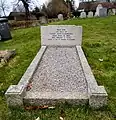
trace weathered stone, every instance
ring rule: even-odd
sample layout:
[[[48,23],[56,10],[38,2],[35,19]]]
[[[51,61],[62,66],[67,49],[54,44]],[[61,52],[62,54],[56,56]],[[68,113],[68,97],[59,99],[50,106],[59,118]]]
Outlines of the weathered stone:
[[[60,20],[64,20],[63,15],[64,14],[58,14],[58,19]]]
[[[42,26],[41,29],[41,43],[44,47],[44,45],[47,46],[51,45],[54,46],[70,46],[77,45],[81,45],[82,39],[82,28],[81,26],[77,26],[73,25],[74,26],[68,25],[51,25],[49,26]]]
[[[96,9],[95,17],[106,17],[107,15],[107,8],[103,8],[102,4],[99,4]]]
[[[87,16],[86,17],[86,12],[81,12],[80,17],[81,18],[86,18]]]
[[[93,16],[93,12],[91,11],[89,12],[87,17],[90,18],[94,17]]]

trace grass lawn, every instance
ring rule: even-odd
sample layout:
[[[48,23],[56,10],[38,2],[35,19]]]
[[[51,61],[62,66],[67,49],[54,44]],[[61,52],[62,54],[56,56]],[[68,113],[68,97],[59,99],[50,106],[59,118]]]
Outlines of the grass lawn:
[[[109,97],[108,102],[108,106],[104,107],[99,110],[92,110],[88,105],[86,106],[72,106],[67,104],[63,105],[59,105],[53,110],[43,110],[27,111],[23,109],[13,109],[13,107],[10,111],[7,107],[4,95],[5,92],[10,85],[14,85],[17,84],[21,77],[40,48],[40,28],[38,27],[25,29],[21,29],[13,31],[12,32],[13,39],[8,41],[2,42],[0,42],[0,50],[9,49],[16,49],[17,54],[16,55],[12,60],[10,60],[8,64],[1,68],[0,69],[0,120],[34,120],[38,117],[42,118],[39,120],[59,120],[60,115],[62,110],[65,112],[65,116],[66,120],[115,120],[116,118],[116,16],[112,16],[112,17],[103,18],[83,19],[77,19],[69,20],[55,23],[53,24],[75,25],[82,25],[83,27],[83,49],[90,65],[97,80],[99,85],[104,85],[108,93]],[[103,59],[103,62],[100,62],[99,59]]]

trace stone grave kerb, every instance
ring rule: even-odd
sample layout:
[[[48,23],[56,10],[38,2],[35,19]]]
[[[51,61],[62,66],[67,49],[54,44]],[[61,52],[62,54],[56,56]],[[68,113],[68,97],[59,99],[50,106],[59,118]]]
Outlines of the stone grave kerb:
[[[103,107],[101,106],[107,105],[107,98],[108,96],[106,91],[105,90],[104,86],[98,86],[98,85],[93,74],[85,56],[83,51],[81,47],[82,41],[82,26],[68,25],[50,25],[46,26],[41,26],[41,48],[26,71],[17,85],[11,85],[8,89],[5,94],[7,101],[8,106],[23,106],[24,104],[24,99],[27,93],[26,89],[27,89],[28,84],[30,83],[35,72],[45,52],[46,52],[47,46],[61,46],[65,47],[75,46],[77,54],[78,54],[84,75],[86,80],[87,86],[87,98],[91,107],[96,108]]]

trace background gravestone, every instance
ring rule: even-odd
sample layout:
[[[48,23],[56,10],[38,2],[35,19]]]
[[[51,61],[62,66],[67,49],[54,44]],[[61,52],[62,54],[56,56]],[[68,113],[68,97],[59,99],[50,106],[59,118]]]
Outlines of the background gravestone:
[[[99,17],[106,17],[107,15],[107,8],[103,8],[99,10]]]
[[[0,19],[0,40],[8,40],[12,38],[11,35],[10,30],[8,24],[8,20],[4,18],[2,19]]]
[[[100,9],[104,8],[103,7],[102,4],[98,4],[97,9],[96,7],[95,17],[99,16],[100,18],[99,12],[100,14]]]
[[[58,19],[60,20],[64,20],[63,15],[64,14],[58,14]]]
[[[93,12],[91,11],[89,12],[87,17],[90,18],[94,17],[93,16]]]
[[[113,14],[111,15],[116,15],[116,9],[112,9]]]
[[[80,17],[81,18],[86,18],[86,12],[81,12]]]

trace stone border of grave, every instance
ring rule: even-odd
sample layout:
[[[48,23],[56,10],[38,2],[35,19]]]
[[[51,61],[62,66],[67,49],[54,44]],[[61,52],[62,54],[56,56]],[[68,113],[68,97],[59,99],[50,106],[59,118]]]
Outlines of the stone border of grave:
[[[105,105],[107,105],[107,99],[108,95],[105,90],[104,86],[98,86],[97,82],[96,81],[89,65],[80,44],[82,42],[82,34],[81,32],[79,36],[81,36],[81,37],[78,37],[78,33],[75,37],[75,32],[74,35],[72,38],[74,37],[74,40],[78,42],[75,42],[75,46],[77,50],[77,52],[79,56],[82,67],[86,80],[88,88],[88,95],[89,105],[94,108],[99,108]],[[19,85],[11,85],[8,89],[5,94],[7,101],[8,106],[23,106],[23,98],[25,97],[26,93],[26,89],[29,83],[30,83],[34,73],[38,66],[47,48],[47,46],[42,46],[41,48],[28,68],[22,77],[18,84]],[[77,28],[81,30],[78,30],[82,32],[82,27],[78,26],[75,26],[77,32]],[[61,40],[60,43],[60,45],[63,45],[66,46],[66,44],[64,45],[64,41]],[[52,26],[46,26],[46,29],[48,29],[48,27],[54,27],[54,25],[50,25]],[[65,25],[62,25],[58,27],[65,27]],[[70,25],[70,27],[74,27],[74,25]],[[74,46],[74,44],[72,45],[71,41],[69,40],[72,46]],[[59,42],[57,42],[56,47],[58,43],[58,47],[59,46]],[[46,39],[47,43],[48,43],[49,39],[48,42]],[[49,36],[47,35],[46,35],[47,37]],[[51,42],[50,45],[52,45]],[[53,44],[54,46],[54,41]],[[67,43],[69,43],[68,41]],[[69,31],[70,33],[70,30]]]
[[[85,76],[87,82],[88,88],[89,105],[92,107],[98,108],[103,106],[106,105],[107,105],[107,99],[108,95],[106,91],[105,90],[104,86],[98,86],[98,85],[92,72],[87,60],[81,47],[82,46],[76,46],[77,51],[80,59],[81,63]]]
[[[39,51],[30,65],[27,69],[26,71],[19,82],[18,85],[11,85],[8,89],[5,94],[7,101],[8,106],[23,106],[23,97],[24,97],[26,93],[26,89],[29,83],[30,82],[33,75],[39,63],[40,62],[43,55],[46,49],[46,46],[42,46],[40,50]]]

